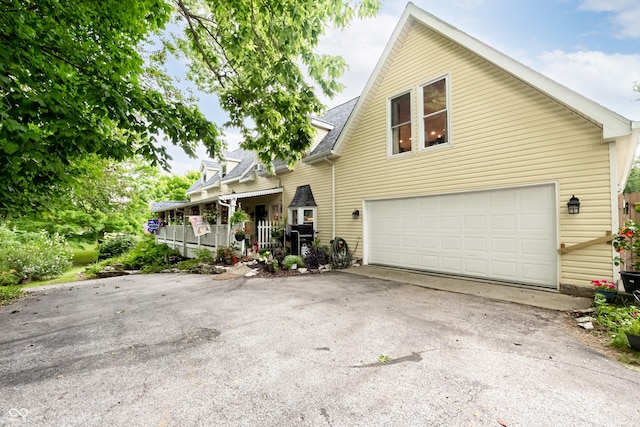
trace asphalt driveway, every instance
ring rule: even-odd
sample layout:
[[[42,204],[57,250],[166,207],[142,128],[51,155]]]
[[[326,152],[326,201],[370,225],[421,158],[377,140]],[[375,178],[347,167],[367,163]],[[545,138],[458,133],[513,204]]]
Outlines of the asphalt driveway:
[[[202,275],[139,275],[47,287],[10,306],[0,308],[0,425],[73,426],[113,425],[126,426],[446,426],[640,426],[640,372],[631,370],[581,344],[568,329],[561,312],[434,290],[338,272],[274,279],[243,278],[220,281]]]

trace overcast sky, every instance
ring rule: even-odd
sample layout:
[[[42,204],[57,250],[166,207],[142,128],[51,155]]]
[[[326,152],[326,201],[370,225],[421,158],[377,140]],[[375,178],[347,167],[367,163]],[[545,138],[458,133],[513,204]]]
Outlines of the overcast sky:
[[[446,2],[439,0],[413,0],[414,4],[459,29],[532,68],[629,119],[640,121],[640,93],[633,91],[634,82],[640,82],[640,0],[454,0]],[[346,86],[344,91],[332,100],[324,100],[329,108],[360,95],[407,3],[402,0],[382,0],[383,8],[376,18],[363,21],[354,21],[345,32],[329,29],[319,48],[320,52],[344,56],[350,68],[340,81]],[[215,97],[200,93],[200,107],[209,119],[221,125],[226,121],[226,115],[219,109]],[[199,160],[189,158],[175,149],[169,149],[173,158],[172,171],[178,175],[199,168]],[[237,147],[239,137],[228,130],[227,139],[231,149]],[[173,62],[169,68],[171,74],[182,75],[180,64]],[[207,156],[205,150],[199,150],[202,159]]]

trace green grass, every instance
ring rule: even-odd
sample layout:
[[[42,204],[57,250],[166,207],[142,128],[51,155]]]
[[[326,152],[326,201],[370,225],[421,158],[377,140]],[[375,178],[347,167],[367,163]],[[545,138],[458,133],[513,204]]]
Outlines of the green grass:
[[[38,281],[34,281],[22,286],[27,288],[64,283],[77,281],[86,279],[86,276],[82,274],[85,270],[85,265],[79,266],[74,266],[69,270],[60,276],[50,279]]]
[[[91,244],[77,245],[73,245],[72,248],[74,257],[73,258],[73,266],[84,266],[97,261],[98,254],[98,250],[97,243],[93,243]]]

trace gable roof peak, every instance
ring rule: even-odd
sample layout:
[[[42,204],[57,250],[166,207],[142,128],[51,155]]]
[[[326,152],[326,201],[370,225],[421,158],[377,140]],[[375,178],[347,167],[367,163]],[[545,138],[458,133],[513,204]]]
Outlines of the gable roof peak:
[[[610,140],[631,134],[632,121],[559,83],[512,58],[462,31],[424,10],[409,1],[383,52],[365,86],[361,96],[346,125],[346,130],[340,137],[335,146],[336,151],[349,136],[353,127],[351,123],[359,121],[360,111],[367,102],[368,96],[385,72],[387,62],[393,59],[397,45],[402,44],[413,25],[424,25],[440,35],[476,54],[499,68],[589,120],[602,126],[604,140]]]

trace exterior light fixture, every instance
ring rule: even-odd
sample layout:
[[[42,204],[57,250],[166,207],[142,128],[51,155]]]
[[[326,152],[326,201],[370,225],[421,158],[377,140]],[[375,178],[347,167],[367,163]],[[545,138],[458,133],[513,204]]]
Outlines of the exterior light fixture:
[[[569,214],[578,214],[580,209],[580,200],[573,195],[572,196],[567,204]]]
[[[354,219],[358,219],[360,215],[360,211],[357,209],[352,212],[352,218]]]

